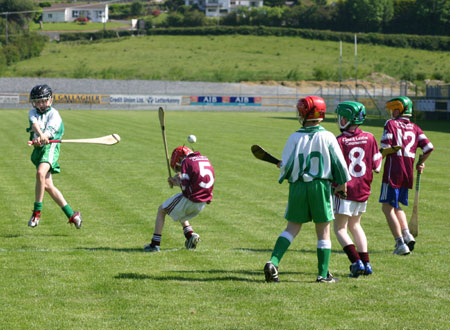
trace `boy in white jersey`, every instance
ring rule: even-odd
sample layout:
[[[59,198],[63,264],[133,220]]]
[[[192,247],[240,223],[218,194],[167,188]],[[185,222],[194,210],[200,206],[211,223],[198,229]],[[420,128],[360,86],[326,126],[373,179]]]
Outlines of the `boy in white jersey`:
[[[70,224],[74,224],[77,229],[81,228],[82,221],[80,212],[74,212],[64,198],[61,192],[53,184],[52,173],[60,173],[60,167],[58,161],[60,150],[60,143],[48,143],[52,139],[61,139],[64,133],[64,126],[61,118],[57,110],[52,107],[52,89],[46,84],[34,86],[30,93],[30,100],[33,107],[29,112],[29,122],[30,126],[27,130],[30,134],[30,139],[34,147],[31,157],[31,160],[37,169],[35,191],[35,201],[32,215],[27,225],[33,228],[39,224],[45,191],[47,191],[54,201],[60,206],[67,217]]]
[[[325,102],[321,97],[309,96],[298,100],[297,111],[302,128],[290,136],[284,148],[280,168],[281,174],[278,183],[282,183],[285,179],[289,181],[289,197],[285,217],[288,222],[286,229],[280,234],[277,240],[270,260],[264,268],[266,282],[279,282],[278,273],[278,265],[284,254],[301,229],[303,223],[314,221],[316,229],[317,241],[318,275],[316,282],[332,283],[337,281],[328,271],[330,257],[331,253],[330,224],[334,217],[332,207],[332,191],[331,182],[338,183],[335,192],[346,193],[346,183],[350,178],[345,161],[340,148],[334,135],[323,128],[319,123],[324,119],[326,108]]]
[[[334,197],[334,209],[335,215],[334,230],[338,240],[351,263],[350,268],[350,276],[369,275],[373,273],[370,263],[366,236],[360,222],[362,214],[366,211],[367,201],[371,192],[370,188],[373,178],[373,172],[380,173],[382,158],[376,139],[372,134],[359,129],[359,125],[363,124],[366,114],[364,105],[358,102],[346,101],[339,104],[336,109],[338,116],[338,124],[342,134],[336,138],[343,152],[344,157],[347,163],[351,179],[347,184],[347,194],[346,198],[336,195]],[[347,231],[347,225],[356,243],[356,248]]]
[[[386,156],[379,202],[382,203],[382,210],[385,216],[392,234],[396,242],[396,247],[393,254],[398,255],[407,255],[414,249],[415,241],[414,237],[410,233],[405,213],[398,203],[408,206],[408,189],[412,189],[414,174],[413,167],[417,149],[421,148],[424,152],[421,163],[416,163],[416,170],[421,174],[425,166],[424,163],[434,149],[432,144],[420,128],[420,127],[410,121],[413,111],[413,105],[411,100],[407,97],[398,97],[388,101],[385,106],[392,118],[385,123],[384,130],[380,145],[384,149],[388,149],[394,146],[401,146],[402,148],[396,152]]]

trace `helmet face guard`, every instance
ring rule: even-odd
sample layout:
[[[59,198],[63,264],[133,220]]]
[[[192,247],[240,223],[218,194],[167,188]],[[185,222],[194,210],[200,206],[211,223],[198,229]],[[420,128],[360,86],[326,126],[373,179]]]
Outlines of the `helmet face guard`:
[[[360,125],[364,122],[366,115],[366,111],[364,105],[360,103],[351,101],[346,101],[338,104],[337,109],[336,107],[336,112],[338,116],[338,123],[340,130],[344,130],[353,125]],[[347,119],[344,124],[342,118]]]
[[[401,116],[412,116],[413,110],[413,104],[411,100],[407,97],[397,97],[388,101],[385,106],[391,117],[392,118],[397,118]],[[399,111],[397,115],[395,115],[395,111]]]
[[[30,102],[35,109],[39,112],[41,113],[45,113],[51,107],[53,100],[52,94],[52,90],[49,86],[44,84],[45,85],[38,85],[34,87],[33,88],[30,93]]]
[[[174,149],[171,156],[171,165],[172,169],[178,172],[181,170],[181,162],[190,154],[194,152],[189,148],[184,146],[181,146]]]
[[[302,120],[304,125],[306,121],[321,121],[325,118],[326,106],[324,99],[320,97],[316,96],[309,96],[298,100],[297,106],[297,114]]]

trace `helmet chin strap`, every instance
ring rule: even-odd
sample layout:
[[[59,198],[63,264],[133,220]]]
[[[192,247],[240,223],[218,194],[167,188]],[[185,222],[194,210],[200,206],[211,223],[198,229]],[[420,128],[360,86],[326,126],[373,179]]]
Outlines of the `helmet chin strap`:
[[[313,112],[316,107],[317,106],[313,106],[311,109],[304,118],[302,124],[303,128],[304,127],[307,120],[307,119],[312,112]]]
[[[43,110],[39,109],[41,108],[35,108],[37,109],[39,113],[43,114],[47,112],[47,111],[52,107],[50,106],[48,107]]]

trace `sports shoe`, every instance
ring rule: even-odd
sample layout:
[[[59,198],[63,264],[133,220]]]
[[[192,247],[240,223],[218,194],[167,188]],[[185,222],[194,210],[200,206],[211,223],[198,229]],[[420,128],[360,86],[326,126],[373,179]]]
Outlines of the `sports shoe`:
[[[364,274],[365,268],[363,262],[360,260],[358,260],[358,261],[351,264],[350,267],[350,273],[349,277],[353,277],[356,278],[363,274]]]
[[[365,268],[363,276],[364,275],[371,275],[373,272],[372,268],[370,263],[366,263],[364,264]]]
[[[323,283],[335,283],[339,281],[339,279],[334,277],[333,276],[329,271],[327,274],[327,277],[325,278],[319,275],[316,280],[316,282]]]
[[[403,236],[403,238],[406,244],[411,252],[414,250],[415,240],[413,235],[409,233],[410,234],[406,234],[408,235]]]
[[[41,212],[39,211],[33,211],[33,213],[28,223],[28,226],[33,228],[37,226],[39,224]]]
[[[410,250],[409,248],[406,244],[402,244],[402,245],[396,247],[393,253],[395,255],[406,255],[410,254]]]
[[[70,219],[69,219],[68,223],[70,224],[74,224],[77,229],[80,229],[82,224],[81,212],[75,212],[74,213]]]
[[[279,282],[278,273],[278,267],[277,267],[270,261],[266,263],[264,267],[265,279],[266,282]]]
[[[189,239],[186,239],[185,244],[186,249],[196,249],[198,243],[200,239],[200,237],[198,234],[194,233],[193,232]]]
[[[160,252],[160,246],[158,245],[151,246],[153,245],[150,243],[144,246],[144,252]]]

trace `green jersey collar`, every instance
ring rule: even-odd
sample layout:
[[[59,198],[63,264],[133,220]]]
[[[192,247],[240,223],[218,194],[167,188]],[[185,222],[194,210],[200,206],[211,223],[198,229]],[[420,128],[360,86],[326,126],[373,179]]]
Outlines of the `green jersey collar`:
[[[305,127],[300,128],[297,132],[302,133],[313,133],[321,131],[325,131],[325,130],[322,126],[318,125],[317,126]]]

